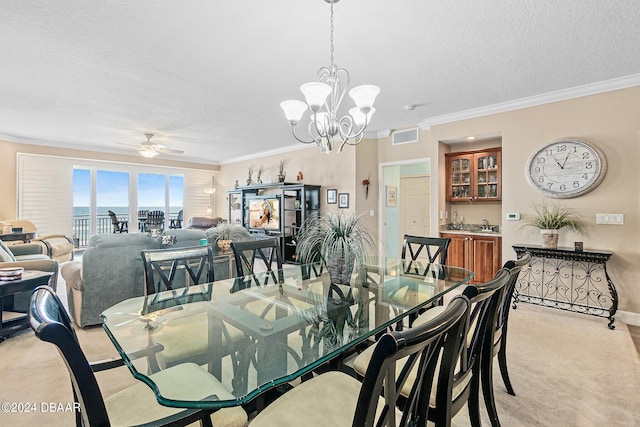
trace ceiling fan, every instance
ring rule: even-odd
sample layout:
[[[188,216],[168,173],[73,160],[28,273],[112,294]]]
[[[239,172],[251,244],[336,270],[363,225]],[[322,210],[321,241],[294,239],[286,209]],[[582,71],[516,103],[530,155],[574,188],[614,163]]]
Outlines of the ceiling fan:
[[[166,146],[162,144],[157,144],[150,141],[154,134],[150,133],[146,133],[144,134],[147,139],[148,140],[139,144],[141,145],[134,145],[123,143],[118,144],[136,147],[138,152],[143,156],[147,158],[151,158],[163,153],[180,154],[185,152],[181,150],[171,149]]]

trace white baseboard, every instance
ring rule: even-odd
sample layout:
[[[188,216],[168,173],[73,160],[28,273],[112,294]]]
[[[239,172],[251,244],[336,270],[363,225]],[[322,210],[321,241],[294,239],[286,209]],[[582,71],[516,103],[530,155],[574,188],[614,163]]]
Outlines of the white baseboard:
[[[640,326],[640,313],[617,310],[614,316],[616,321],[618,321],[628,324],[626,325]]]

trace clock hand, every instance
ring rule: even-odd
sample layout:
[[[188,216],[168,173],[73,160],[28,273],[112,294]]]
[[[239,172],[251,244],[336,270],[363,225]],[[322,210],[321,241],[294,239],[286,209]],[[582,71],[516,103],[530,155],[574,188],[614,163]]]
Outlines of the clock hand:
[[[569,152],[565,158],[563,164],[561,165],[561,169],[564,169],[564,165],[565,166],[568,159],[571,153]]]
[[[554,160],[558,165],[561,169],[563,169],[563,165],[560,164],[560,162],[558,162],[556,158],[552,156]]]

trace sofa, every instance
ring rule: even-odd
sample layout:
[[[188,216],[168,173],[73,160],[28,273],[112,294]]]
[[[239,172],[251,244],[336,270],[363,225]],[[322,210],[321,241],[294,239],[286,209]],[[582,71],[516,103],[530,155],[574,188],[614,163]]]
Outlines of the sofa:
[[[142,249],[159,249],[163,247],[159,238],[155,238],[143,233],[104,234],[91,237],[81,260],[65,263],[61,268],[61,274],[67,285],[67,293],[70,314],[77,325],[82,328],[101,324],[100,314],[107,308],[127,299],[144,295],[144,269],[141,253]],[[163,236],[175,236],[175,242],[172,247],[200,246],[202,239],[207,239],[207,235],[203,230],[189,229],[174,229],[163,232]],[[214,270],[215,280],[225,279],[233,275],[232,258],[227,255],[214,257]],[[214,253],[218,249],[213,241]]]
[[[188,229],[193,229],[206,230],[210,228],[214,227],[220,223],[226,222],[223,218],[219,217],[192,217],[189,221]]]
[[[57,280],[59,265],[57,261],[52,259],[44,253],[44,248],[41,244],[37,243],[17,244],[7,245],[0,239],[0,268],[21,267],[27,270],[36,270],[54,273],[50,283],[51,287],[55,290],[57,289]],[[28,311],[31,292],[24,292],[13,295],[13,309],[17,311],[24,312]]]

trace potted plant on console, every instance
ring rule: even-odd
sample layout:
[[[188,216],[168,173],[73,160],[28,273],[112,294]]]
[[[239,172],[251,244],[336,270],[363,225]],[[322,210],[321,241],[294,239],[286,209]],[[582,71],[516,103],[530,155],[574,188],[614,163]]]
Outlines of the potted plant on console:
[[[558,205],[542,203],[541,205],[534,205],[535,214],[525,219],[524,226],[532,227],[539,229],[542,237],[542,247],[556,249],[557,245],[560,229],[566,228],[574,232],[579,233],[585,230],[587,225],[586,221],[573,211],[572,209]]]
[[[375,254],[375,244],[371,233],[362,220],[362,216],[342,210],[334,210],[326,212],[313,214],[305,221],[297,239],[297,260],[303,263],[309,263],[321,261],[326,265],[333,284],[349,284],[354,265],[364,261],[366,257]]]

